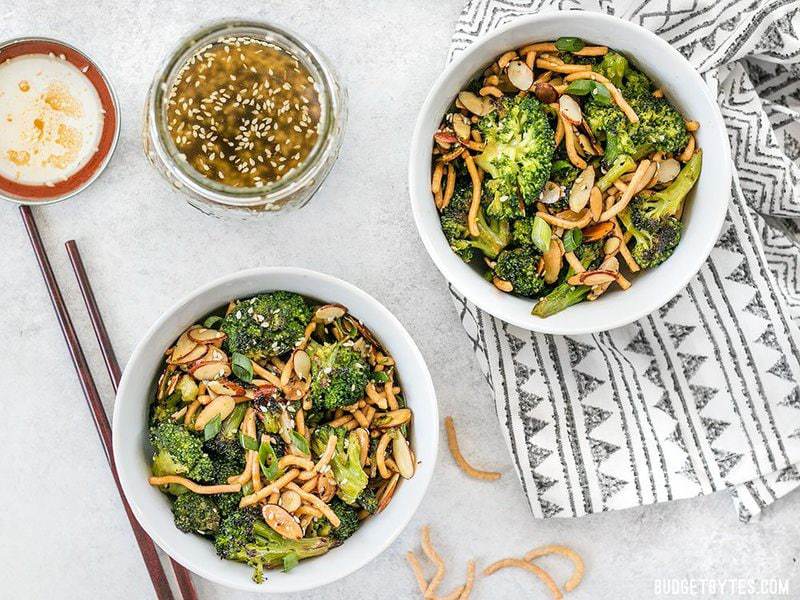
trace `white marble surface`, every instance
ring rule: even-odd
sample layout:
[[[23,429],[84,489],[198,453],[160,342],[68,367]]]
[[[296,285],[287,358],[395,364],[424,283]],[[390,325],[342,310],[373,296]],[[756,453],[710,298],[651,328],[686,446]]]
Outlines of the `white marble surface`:
[[[328,272],[359,285],[388,306],[407,327],[430,364],[442,412],[456,417],[466,451],[478,464],[497,465],[505,474],[497,484],[466,480],[443,448],[434,482],[413,523],[387,551],[367,567],[333,585],[288,599],[416,598],[414,581],[402,558],[407,549],[418,547],[419,525],[431,522],[434,538],[450,566],[443,590],[457,584],[469,556],[481,565],[544,543],[568,542],[586,557],[587,575],[573,598],[653,598],[656,578],[785,578],[793,597],[800,595],[797,557],[800,552],[799,494],[783,500],[757,523],[741,526],[726,495],[572,520],[533,521],[510,466],[491,401],[452,308],[444,282],[425,253],[413,225],[406,193],[407,146],[418,106],[441,67],[462,0],[383,2],[290,1],[280,2],[40,1],[0,3],[3,36],[51,35],[76,44],[103,65],[123,105],[120,145],[106,174],[79,198],[35,211],[47,246],[109,410],[114,401],[62,246],[74,237],[82,250],[118,354],[123,364],[146,327],[168,306],[196,286],[236,269],[256,265],[299,265]],[[207,20],[232,15],[271,19],[301,32],[329,55],[349,87],[351,117],[340,160],[312,204],[299,213],[247,224],[214,221],[187,206],[145,163],[139,137],[144,96],[156,65],[177,37]],[[0,442],[0,598],[152,598],[151,586],[124,516],[15,206],[1,205],[3,251],[0,255],[0,323],[10,338],[3,361],[5,417]],[[505,572],[478,582],[475,599],[545,597],[540,585],[523,572]],[[195,577],[201,599],[246,597]],[[553,573],[563,579],[569,569],[552,560]]]

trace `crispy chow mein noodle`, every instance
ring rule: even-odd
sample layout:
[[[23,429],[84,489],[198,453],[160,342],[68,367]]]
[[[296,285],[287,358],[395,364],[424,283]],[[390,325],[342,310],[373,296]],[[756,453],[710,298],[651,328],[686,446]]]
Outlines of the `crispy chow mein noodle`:
[[[584,563],[580,555],[569,547],[561,545],[549,545],[529,551],[524,557],[524,560],[531,562],[540,557],[552,554],[559,554],[564,556],[572,561],[574,568],[573,574],[563,587],[566,592],[571,592],[579,585],[583,577],[585,569]]]
[[[473,467],[469,464],[463,456],[460,450],[456,434],[454,423],[452,417],[445,417],[445,425],[447,436],[449,449],[458,466],[469,476],[478,479],[489,481],[493,481],[500,478],[501,474],[497,472],[480,470]]]

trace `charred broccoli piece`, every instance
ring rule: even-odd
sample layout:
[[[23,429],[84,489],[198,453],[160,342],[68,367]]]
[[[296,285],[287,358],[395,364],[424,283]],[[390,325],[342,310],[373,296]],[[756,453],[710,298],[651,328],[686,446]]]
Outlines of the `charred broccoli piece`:
[[[510,239],[509,222],[505,219],[499,219],[487,218],[483,209],[479,209],[476,220],[480,235],[474,238],[469,234],[467,219],[471,201],[472,190],[470,186],[460,186],[456,191],[449,205],[442,211],[440,218],[443,232],[451,248],[460,257],[466,262],[472,262],[484,256],[495,258],[500,251],[508,244]]]
[[[650,194],[639,194],[620,216],[624,228],[632,234],[635,244],[631,253],[639,266],[646,269],[658,266],[671,256],[681,239],[682,224],[678,216],[686,197],[699,177],[702,164],[702,153],[698,151],[686,164],[673,182],[666,189]]]
[[[481,119],[479,128],[486,142],[483,152],[476,157],[476,163],[492,177],[484,184],[491,197],[486,208],[487,215],[496,218],[512,218],[524,216],[524,205],[532,205],[536,202],[549,176],[555,144],[554,134],[541,103],[532,96],[503,99],[496,110]]]
[[[151,406],[150,417],[150,422],[154,425],[161,422],[168,422],[173,414],[177,412],[182,407],[183,403],[181,392],[177,389],[171,394],[167,395],[161,400],[155,400]]]
[[[225,343],[228,351],[241,353],[254,361],[282,354],[294,348],[303,338],[306,325],[310,322],[313,312],[301,295],[285,291],[277,291],[238,301],[219,327],[227,336]]]
[[[319,456],[323,453],[331,435],[335,435],[337,439],[335,452],[330,462],[331,468],[338,487],[337,495],[345,504],[353,505],[368,483],[368,477],[360,463],[360,444],[357,436],[353,433],[348,434],[343,428],[335,428],[328,426],[322,426],[315,430],[311,438],[310,449],[315,456]]]
[[[628,69],[628,59],[623,55],[614,51],[609,51],[603,58],[601,62],[595,66],[593,70],[604,76],[618,88],[621,88],[623,84],[623,77]]]
[[[215,460],[235,462],[241,462],[243,468],[245,459],[243,449],[240,444],[239,439],[239,428],[244,418],[247,408],[247,403],[241,403],[235,406],[233,411],[222,423],[221,428],[217,435],[204,443],[204,448]]]
[[[313,404],[317,409],[330,410],[353,404],[362,398],[371,375],[371,371],[366,361],[356,350],[341,343],[325,344],[311,343],[307,348],[311,361],[311,385],[309,394]]]
[[[155,452],[152,464],[152,472],[154,476],[175,475],[184,476],[195,481],[208,482],[214,478],[214,467],[210,458],[203,450],[203,443],[201,439],[180,425],[169,422],[162,422],[150,429],[150,440]],[[184,487],[179,485],[165,486],[164,491],[175,494],[186,492]]]
[[[216,460],[214,464],[215,469],[214,484],[223,485],[228,484],[228,478],[241,475],[244,468],[244,459],[233,459],[229,458]],[[241,492],[220,493],[212,496],[215,502],[221,516],[225,517],[230,514],[239,510],[239,503],[244,494]]]
[[[584,300],[591,290],[590,286],[574,286],[567,283],[567,279],[573,275],[574,271],[570,267],[563,281],[550,292],[539,300],[534,306],[531,314],[542,318],[550,316]],[[577,253],[584,267],[588,269],[592,268],[598,263],[601,256],[599,243],[592,244],[582,244],[579,248]]]
[[[260,420],[262,428],[266,433],[275,434],[279,432],[281,427],[281,415],[286,404],[279,400],[279,391],[273,386],[262,386],[256,392],[253,402]]]
[[[377,511],[378,505],[377,497],[374,490],[370,488],[365,488],[357,498],[356,503],[361,509],[366,510],[369,514],[373,514]]]
[[[543,277],[538,274],[538,265],[541,254],[535,246],[529,245],[509,250],[503,251],[498,257],[494,272],[495,276],[512,284],[514,293],[535,298],[545,285]]]
[[[330,507],[340,520],[340,525],[334,528],[328,519],[324,517],[319,518],[311,524],[306,535],[317,536],[329,536],[338,543],[341,543],[352,535],[359,528],[360,524],[358,516],[358,510],[346,504],[338,498],[334,498],[330,503]]]
[[[214,534],[218,531],[220,524],[220,513],[214,501],[208,496],[188,492],[177,497],[172,505],[172,510],[176,527],[186,533],[195,533],[205,536]]]

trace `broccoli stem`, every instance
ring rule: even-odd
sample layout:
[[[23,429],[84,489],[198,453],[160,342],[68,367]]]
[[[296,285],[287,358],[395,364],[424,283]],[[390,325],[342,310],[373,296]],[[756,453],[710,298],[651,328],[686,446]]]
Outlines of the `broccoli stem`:
[[[544,318],[550,316],[584,300],[590,291],[590,286],[574,286],[564,282],[558,286],[546,296],[538,301],[534,306],[531,313],[532,315]]]
[[[597,181],[596,185],[601,191],[605,191],[618,179],[627,172],[631,172],[636,168],[636,164],[630,156],[624,155],[619,155],[605,174]]]
[[[659,218],[666,215],[674,215],[678,213],[681,205],[699,177],[702,165],[702,152],[698,150],[685,165],[673,182],[665,189],[655,194],[652,199],[658,201],[665,208],[658,212],[663,214],[652,215]]]

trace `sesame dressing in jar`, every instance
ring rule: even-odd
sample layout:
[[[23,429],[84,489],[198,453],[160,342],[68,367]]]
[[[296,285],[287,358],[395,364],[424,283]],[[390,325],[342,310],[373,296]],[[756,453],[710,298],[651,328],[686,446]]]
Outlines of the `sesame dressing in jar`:
[[[187,194],[189,203],[205,212],[219,216],[233,214],[245,215],[302,206],[310,199],[332,167],[339,150],[346,114],[344,93],[323,57],[295,36],[267,24],[237,21],[213,24],[187,38],[169,58],[153,83],[146,108],[145,151],[150,160],[174,187]]]
[[[259,187],[282,178],[300,166],[310,153],[318,138],[317,128],[320,120],[320,104],[313,77],[297,58],[274,44],[247,36],[232,36],[204,47],[184,65],[174,83],[167,104],[168,129],[175,144],[191,166],[205,177],[236,187]]]

